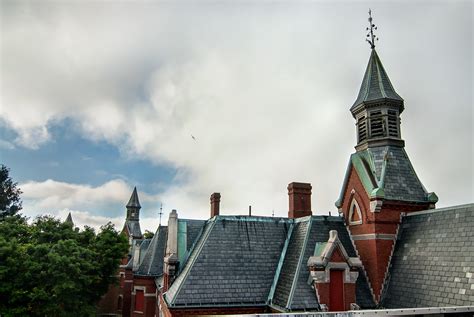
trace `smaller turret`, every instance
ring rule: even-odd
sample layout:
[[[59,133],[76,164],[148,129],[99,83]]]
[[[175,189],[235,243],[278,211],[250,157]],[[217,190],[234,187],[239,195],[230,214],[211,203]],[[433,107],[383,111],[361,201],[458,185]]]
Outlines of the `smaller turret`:
[[[74,221],[73,223],[71,212],[69,212],[67,217],[65,221],[65,223],[70,223],[73,228],[74,226]]]
[[[139,213],[141,208],[136,187],[135,186],[129,201],[126,206],[127,212],[126,221],[124,227],[124,231],[133,239],[142,239],[143,236],[141,230],[139,222]]]

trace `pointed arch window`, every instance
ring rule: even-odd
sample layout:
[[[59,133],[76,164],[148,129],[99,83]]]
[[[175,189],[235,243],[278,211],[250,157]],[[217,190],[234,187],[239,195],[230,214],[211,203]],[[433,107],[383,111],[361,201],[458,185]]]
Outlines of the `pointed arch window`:
[[[349,225],[358,225],[362,224],[362,214],[359,205],[356,200],[357,199],[353,199],[350,206],[349,213]]]

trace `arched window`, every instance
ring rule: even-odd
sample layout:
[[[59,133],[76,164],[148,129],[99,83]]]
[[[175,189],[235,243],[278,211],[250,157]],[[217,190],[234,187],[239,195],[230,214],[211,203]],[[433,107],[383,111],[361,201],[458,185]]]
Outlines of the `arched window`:
[[[360,208],[355,198],[353,198],[353,199],[350,206],[349,213],[349,225],[357,225],[362,224],[362,216]]]

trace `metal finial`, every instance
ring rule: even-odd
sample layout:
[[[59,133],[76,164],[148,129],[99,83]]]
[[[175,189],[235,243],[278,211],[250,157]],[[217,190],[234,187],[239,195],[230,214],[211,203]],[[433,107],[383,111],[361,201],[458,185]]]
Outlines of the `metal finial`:
[[[370,32],[366,34],[366,40],[370,45],[372,50],[373,49],[375,48],[375,41],[378,41],[378,37],[372,32],[375,30],[377,30],[377,26],[376,25],[372,23],[373,19],[371,15],[371,9],[369,9],[368,14],[369,12],[369,17],[368,19],[369,25],[370,26],[365,29]]]
[[[163,212],[162,211],[163,204],[161,203],[160,207],[159,218],[159,226],[161,226],[161,220]]]

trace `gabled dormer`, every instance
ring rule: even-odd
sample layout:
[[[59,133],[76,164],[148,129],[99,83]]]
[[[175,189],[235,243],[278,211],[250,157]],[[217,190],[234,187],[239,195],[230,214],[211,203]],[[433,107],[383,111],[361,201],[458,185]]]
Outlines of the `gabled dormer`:
[[[350,110],[353,116],[356,120],[357,138],[356,150],[359,151],[372,147],[391,145],[403,147],[405,142],[401,139],[400,122],[400,115],[404,109],[404,99],[395,91],[378,55],[374,47],[372,50],[359,93],[357,98]]]

